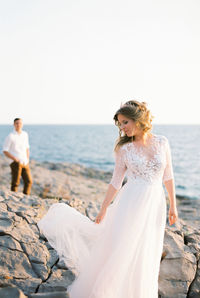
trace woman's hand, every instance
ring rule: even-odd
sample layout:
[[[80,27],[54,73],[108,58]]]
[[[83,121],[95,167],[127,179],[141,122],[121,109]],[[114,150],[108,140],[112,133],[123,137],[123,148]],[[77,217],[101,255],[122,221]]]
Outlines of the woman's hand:
[[[96,216],[95,223],[99,224],[102,220],[104,217],[106,213],[106,210],[100,210],[99,214]]]
[[[175,207],[170,207],[169,210],[169,223],[170,225],[174,224],[177,220],[178,219],[178,215],[177,208]]]

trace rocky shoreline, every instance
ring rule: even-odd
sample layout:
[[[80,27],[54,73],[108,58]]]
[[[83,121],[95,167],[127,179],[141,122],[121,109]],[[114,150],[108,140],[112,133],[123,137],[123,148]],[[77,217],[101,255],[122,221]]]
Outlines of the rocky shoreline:
[[[41,162],[31,161],[30,165],[34,181],[31,196],[21,194],[22,186],[17,194],[9,191],[10,181],[10,171],[7,160],[2,156],[0,156],[0,239],[0,297],[56,297],[60,298],[67,297],[67,287],[74,280],[75,276],[59,259],[55,251],[40,233],[37,227],[37,222],[46,212],[52,203],[63,202],[72,206],[85,215],[94,220],[102,201],[112,173],[87,168],[78,164]],[[165,237],[159,277],[159,298],[195,298],[200,297],[200,233],[199,229],[200,219],[199,213],[200,200],[193,200],[178,196],[177,201],[179,216],[178,222],[171,227],[166,223]]]

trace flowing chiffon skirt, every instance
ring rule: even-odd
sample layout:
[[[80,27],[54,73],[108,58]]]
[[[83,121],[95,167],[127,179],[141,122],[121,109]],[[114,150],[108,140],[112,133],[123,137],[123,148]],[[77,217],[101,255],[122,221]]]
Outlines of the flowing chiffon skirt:
[[[106,214],[100,224],[97,224],[71,207],[66,204],[62,203],[53,204],[50,208],[45,216],[39,221],[38,226],[48,240],[52,247],[56,249],[60,257],[71,270],[76,274],[76,278],[68,288],[68,292],[71,298],[158,298],[158,279],[160,263],[162,253],[165,227],[166,221],[166,202],[163,188],[161,183],[154,184],[146,183],[139,183],[129,180],[121,189],[118,193],[114,201],[107,209]]]

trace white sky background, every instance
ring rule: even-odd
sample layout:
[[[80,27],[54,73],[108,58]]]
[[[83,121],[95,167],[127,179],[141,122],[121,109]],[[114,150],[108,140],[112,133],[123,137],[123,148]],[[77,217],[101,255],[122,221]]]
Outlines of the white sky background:
[[[155,117],[154,123],[179,124],[195,124],[200,123],[199,109],[200,93],[200,0],[137,0],[124,1],[110,0],[86,0],[82,1],[72,0],[15,0],[0,1],[0,97],[1,101],[0,118],[0,123],[11,123],[16,116],[23,117],[24,123],[56,123],[60,124],[77,123],[113,123],[113,115],[121,103],[134,98],[148,103]]]

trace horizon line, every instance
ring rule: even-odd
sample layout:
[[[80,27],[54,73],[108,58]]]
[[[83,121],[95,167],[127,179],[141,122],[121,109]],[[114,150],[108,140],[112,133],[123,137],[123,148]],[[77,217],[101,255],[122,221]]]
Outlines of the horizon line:
[[[23,126],[32,125],[116,125],[113,123],[24,123],[23,121]],[[200,125],[200,123],[154,123],[153,126],[156,125]],[[13,126],[13,123],[0,123],[0,125],[8,125]]]

